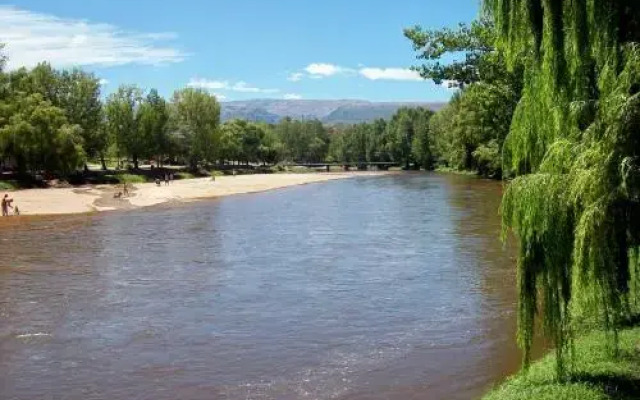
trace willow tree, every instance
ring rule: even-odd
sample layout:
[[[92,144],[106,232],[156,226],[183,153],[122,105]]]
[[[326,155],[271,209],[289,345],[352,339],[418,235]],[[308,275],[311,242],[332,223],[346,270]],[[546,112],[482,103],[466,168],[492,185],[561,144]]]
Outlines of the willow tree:
[[[596,318],[611,334],[612,343],[617,344],[617,331],[623,319],[637,306],[639,266],[636,256],[640,242],[640,3],[636,0],[485,0],[485,6],[494,16],[499,32],[498,46],[504,50],[510,63],[526,61],[523,95],[515,112],[506,147],[506,159],[519,176],[509,185],[503,200],[502,210],[505,229],[513,229],[520,243],[518,262],[519,305],[518,314],[519,329],[518,338],[528,365],[535,326],[540,326],[556,347],[558,376],[566,376],[571,339],[579,323]]]

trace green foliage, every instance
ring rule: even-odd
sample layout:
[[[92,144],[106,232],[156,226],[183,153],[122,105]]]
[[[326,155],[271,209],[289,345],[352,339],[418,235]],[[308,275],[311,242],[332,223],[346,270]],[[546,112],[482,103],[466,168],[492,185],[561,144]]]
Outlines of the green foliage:
[[[469,86],[455,95],[447,106],[439,111],[431,120],[430,124],[434,145],[435,158],[440,165],[459,170],[475,170],[482,175],[492,177],[500,177],[502,173],[502,147],[509,130],[512,117],[518,101],[518,94],[511,85],[500,83],[488,83],[480,82]]]
[[[392,159],[405,165],[406,170],[413,164],[419,167],[418,158],[422,161],[427,169],[431,167],[431,156],[429,136],[429,126],[428,122],[433,114],[431,110],[420,108],[401,108],[397,112],[391,119],[387,126],[387,148],[391,155]]]
[[[154,156],[161,160],[168,154],[172,153],[172,142],[169,133],[169,114],[165,100],[158,94],[157,90],[152,89],[143,101],[137,113],[137,122],[139,134],[146,146],[144,153],[145,156]]]
[[[13,180],[9,180],[7,181],[0,181],[0,191],[9,190],[15,190],[20,188],[20,187],[17,181]]]
[[[189,164],[194,168],[201,162],[213,162],[216,158],[220,143],[220,132],[219,128],[220,116],[220,106],[215,97],[204,90],[189,88],[174,92],[172,103],[173,116],[179,140],[183,142]]]
[[[446,28],[435,30],[425,30],[418,26],[404,30],[404,35],[412,42],[414,50],[418,52],[417,59],[427,62],[419,66],[413,67],[424,79],[431,79],[437,84],[441,84],[445,81],[454,86],[462,87],[481,80],[486,81],[491,70],[486,60],[487,55],[494,50],[495,35],[492,22],[488,18],[472,22],[471,27],[461,23],[457,30]],[[442,58],[448,55],[455,55],[459,53],[464,53],[464,60],[443,63]]]
[[[405,168],[431,168],[433,163],[432,141],[429,121],[433,113],[425,109],[400,108],[390,121],[378,120],[372,123],[328,128],[318,120],[298,121],[286,118],[275,124],[257,123],[235,120],[220,125],[220,107],[214,96],[205,91],[189,88],[175,92],[169,104],[153,89],[147,93],[133,85],[123,85],[101,102],[99,81],[94,75],[80,70],[59,71],[44,62],[32,70],[20,69],[7,74],[0,71],[0,160],[4,166],[16,166],[23,172],[71,173],[87,160],[99,161],[105,170],[109,160],[116,160],[110,167],[138,169],[140,163],[152,160],[160,167],[165,161],[189,164],[194,169],[211,163],[275,164],[279,162],[312,163],[331,161],[361,162],[394,161],[405,164]]]
[[[525,365],[528,364],[537,316],[541,317],[543,330],[556,346],[556,372],[561,377],[568,376],[567,361],[574,329],[586,319],[594,319],[611,332],[614,345],[621,320],[632,311],[632,299],[637,298],[631,278],[638,275],[638,263],[630,261],[640,245],[639,215],[640,115],[640,47],[640,5],[637,1],[585,0],[566,2],[555,0],[486,0],[486,5],[495,17],[500,30],[499,45],[505,52],[510,66],[523,63],[526,67],[523,94],[515,112],[505,150],[510,167],[520,176],[511,183],[505,194],[502,210],[505,229],[513,229],[520,243],[518,263],[519,311],[519,341],[525,352]]]
[[[70,71],[55,72],[58,88],[58,100],[55,104],[64,110],[70,124],[79,126],[81,129],[80,134],[83,140],[83,149],[88,157],[94,157],[105,150],[108,142],[106,132],[101,129],[102,105],[100,98],[100,86],[99,79],[92,74],[75,69]]]
[[[430,169],[433,165],[429,122],[433,114],[431,110],[420,108],[400,108],[389,122],[382,120],[377,120],[372,123],[364,123],[339,127],[330,135],[331,139],[328,152],[327,160],[336,162],[345,161],[353,163],[382,162],[394,161],[403,164],[406,169],[412,167]]]
[[[39,93],[28,94],[17,93],[12,96],[9,102],[2,105],[2,121],[0,129],[0,152],[14,158],[18,168],[21,172],[34,171],[53,171],[70,172],[81,164],[84,159],[84,152],[82,148],[82,139],[79,126],[69,124],[63,110],[54,106]]]
[[[436,163],[438,169],[447,168],[457,170],[475,170],[484,176],[497,177],[502,176],[502,146],[509,129],[514,111],[522,90],[522,65],[515,62],[513,70],[508,70],[502,52],[495,48],[496,31],[491,14],[486,14],[469,26],[461,24],[458,29],[423,30],[419,27],[405,30],[405,36],[411,40],[420,60],[424,60],[425,64],[414,68],[426,79],[431,79],[438,84],[447,82],[452,86],[460,88],[446,107],[440,110],[431,120],[429,126],[431,142],[429,159]],[[396,150],[406,146],[401,140],[396,142]],[[419,149],[419,145],[415,143],[414,148]],[[462,60],[457,59],[463,54]]]
[[[595,332],[577,340],[574,347],[574,362],[576,369],[571,380],[560,383],[556,378],[556,356],[552,354],[533,364],[527,372],[522,372],[514,376],[485,396],[483,400],[557,400],[561,399],[600,400],[627,400],[636,399],[640,390],[640,354],[636,346],[640,339],[640,328],[623,330],[620,334],[619,352],[620,356],[616,357],[610,350],[610,340],[604,332]]]
[[[88,156],[93,156],[104,149],[106,145],[106,137],[99,128],[101,116],[100,87],[99,80],[92,74],[76,69],[69,71],[60,71],[53,69],[48,63],[41,63],[30,71],[23,69],[10,73],[9,78],[11,91],[27,94],[34,93],[40,94],[42,98],[63,111],[70,125],[76,125],[81,128],[80,133],[83,140],[83,149]]]
[[[114,178],[116,183],[125,183],[130,184],[143,183],[151,181],[151,179],[144,175],[131,174],[125,173],[110,175],[106,175]]]
[[[275,143],[265,141],[266,127],[260,124],[250,122],[242,120],[233,120],[223,124],[221,128],[221,145],[220,156],[222,159],[240,161],[246,164],[271,160],[278,158],[271,153],[277,150],[269,146],[275,146]]]
[[[174,175],[176,179],[192,179],[196,177],[197,176],[191,173],[187,172],[181,172],[177,173]]]
[[[326,157],[329,145],[329,136],[327,130],[320,121],[316,120],[306,121],[297,121],[289,118],[285,118],[274,126],[275,132],[282,145],[282,150],[281,159],[286,161],[307,162],[316,162],[323,161]]]
[[[6,74],[0,70],[0,129],[4,132],[0,152],[6,158],[11,158],[20,170],[34,172],[45,169],[51,172],[70,172],[82,162],[85,156],[94,156],[106,147],[104,131],[100,129],[101,115],[100,89],[98,81],[93,75],[78,70],[66,71],[57,71],[44,62],[30,71],[23,68]]]
[[[141,115],[143,100],[142,90],[134,86],[123,85],[119,87],[117,92],[111,94],[108,98],[105,106],[105,110],[107,123],[107,129],[117,149],[119,156],[122,152],[133,159],[134,166],[137,170],[140,158],[146,155],[149,149],[148,144],[148,138],[144,136],[144,131],[140,129],[139,122]]]
[[[501,145],[498,139],[491,139],[486,143],[482,143],[473,151],[472,156],[476,163],[478,173],[485,176],[492,177],[498,176],[501,172],[502,168]]]

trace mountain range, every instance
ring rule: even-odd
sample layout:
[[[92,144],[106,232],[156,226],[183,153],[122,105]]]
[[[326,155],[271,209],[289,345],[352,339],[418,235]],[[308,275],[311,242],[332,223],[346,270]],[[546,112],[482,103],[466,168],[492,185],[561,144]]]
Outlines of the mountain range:
[[[379,118],[388,119],[401,107],[424,107],[436,111],[443,107],[445,103],[435,102],[373,102],[362,100],[289,100],[267,99],[257,99],[253,100],[221,102],[221,115],[222,121],[234,119],[241,119],[271,123],[276,123],[285,117],[308,120],[317,119],[326,124],[351,124],[372,121]]]

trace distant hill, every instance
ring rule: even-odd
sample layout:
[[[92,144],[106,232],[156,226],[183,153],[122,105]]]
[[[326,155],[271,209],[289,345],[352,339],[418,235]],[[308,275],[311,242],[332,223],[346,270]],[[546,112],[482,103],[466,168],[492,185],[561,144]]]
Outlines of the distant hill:
[[[397,102],[372,102],[360,100],[294,100],[256,99],[256,100],[221,102],[221,117],[223,121],[234,119],[241,119],[274,123],[285,117],[289,117],[293,119],[317,119],[328,124],[347,124],[365,122],[369,122],[379,118],[389,119],[400,107],[422,107],[429,108],[435,111],[441,108],[446,103]]]

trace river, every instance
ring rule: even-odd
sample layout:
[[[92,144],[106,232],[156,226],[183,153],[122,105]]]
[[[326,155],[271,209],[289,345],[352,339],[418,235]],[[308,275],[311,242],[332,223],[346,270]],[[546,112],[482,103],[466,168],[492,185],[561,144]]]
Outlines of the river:
[[[499,242],[501,183],[460,176],[419,173],[377,177],[362,177],[186,204],[103,214],[34,219],[23,225],[0,230],[0,398],[7,400],[58,399],[162,400],[229,399],[474,399],[519,367],[520,355],[515,345],[515,252]]]

